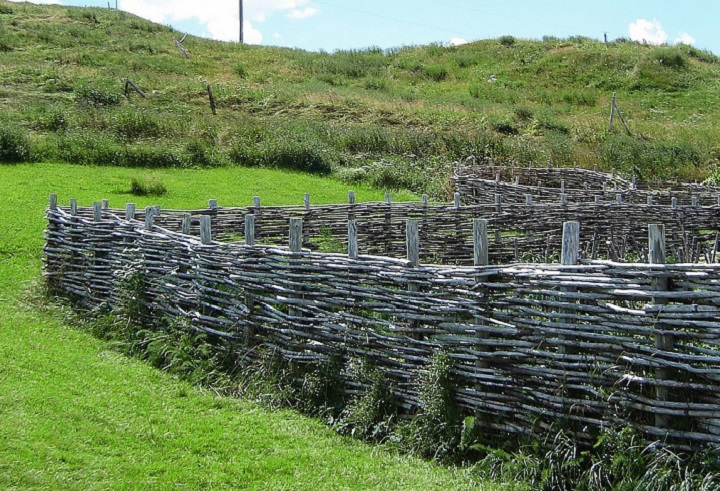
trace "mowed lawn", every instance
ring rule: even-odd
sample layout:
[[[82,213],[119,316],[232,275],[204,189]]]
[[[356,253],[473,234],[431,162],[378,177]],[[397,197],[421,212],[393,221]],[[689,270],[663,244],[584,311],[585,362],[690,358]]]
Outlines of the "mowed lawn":
[[[174,379],[138,361],[118,355],[110,346],[75,328],[64,325],[59,315],[39,308],[29,298],[40,280],[43,219],[48,193],[57,192],[63,205],[73,196],[83,206],[106,197],[118,208],[130,200],[140,207],[156,203],[165,208],[204,207],[209,198],[217,198],[222,206],[251,204],[252,196],[261,195],[264,204],[301,204],[304,192],[311,192],[314,203],[346,201],[348,187],[334,180],[255,169],[171,170],[161,172],[114,168],[94,168],[49,164],[0,166],[0,489],[499,489],[501,485],[473,482],[466,471],[448,469],[426,462],[399,456],[338,436],[319,422],[288,411],[268,411],[250,402],[218,397]],[[131,177],[147,175],[163,181],[169,191],[163,198],[137,198],[128,194]],[[383,199],[381,191],[357,188],[358,201]]]

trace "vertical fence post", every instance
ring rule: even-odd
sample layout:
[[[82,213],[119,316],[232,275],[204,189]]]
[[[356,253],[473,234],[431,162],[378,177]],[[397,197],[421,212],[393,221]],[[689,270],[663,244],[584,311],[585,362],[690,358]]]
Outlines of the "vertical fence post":
[[[353,205],[351,204],[355,204],[356,200],[356,198],[355,191],[351,190],[349,190],[348,193],[348,204]]]
[[[304,207],[306,212],[310,211],[311,197],[309,193],[305,193],[304,196]]]
[[[489,265],[489,252],[487,236],[487,220],[483,219],[473,219],[473,233],[474,255],[474,265],[478,266],[481,265]]]
[[[527,207],[532,206],[533,200],[532,194],[525,194],[525,203]]]
[[[560,196],[560,204],[563,206],[567,205],[567,196],[565,193],[561,193]]]
[[[154,211],[152,207],[146,207],[145,210],[145,224],[144,226],[146,230],[151,230],[153,226],[154,216]]]
[[[601,196],[599,195],[595,195],[594,198],[594,203],[595,205],[599,205],[601,201]]]
[[[698,207],[699,205],[699,199],[698,195],[692,195],[691,199],[692,201],[692,206],[694,207]]]
[[[647,204],[648,206],[652,206],[653,204],[653,197],[652,195],[648,195],[647,198]]]
[[[200,237],[202,245],[211,245],[212,241],[211,218],[207,215],[202,215],[199,217],[200,233]]]
[[[255,215],[247,214],[244,218],[244,228],[245,244],[249,246],[255,246]]]
[[[580,231],[580,226],[579,222],[573,221],[563,223],[562,248],[560,262],[563,265],[575,265],[578,263],[579,253]],[[558,348],[559,354],[567,354],[573,351],[565,346],[566,335],[558,335],[558,339],[561,343]],[[570,287],[559,290],[562,292],[572,292],[575,288]],[[560,313],[566,313],[566,310],[561,309]],[[562,317],[558,321],[563,322]]]
[[[302,246],[302,233],[303,223],[302,219],[298,218],[291,218],[289,222],[289,247],[292,253],[297,253],[301,252]]]
[[[617,195],[616,193],[616,201],[617,205],[622,205],[623,201],[623,197],[622,194],[618,193]]]
[[[134,219],[136,210],[136,206],[135,203],[126,203],[125,216],[125,220],[129,221]]]
[[[49,204],[48,206],[51,211],[53,211],[57,210],[58,200],[58,195],[53,193],[49,195]]]
[[[212,210],[217,209],[218,207],[218,200],[216,199],[209,199],[208,202],[208,208]]]
[[[502,195],[497,192],[494,196],[495,210],[498,219],[495,224],[495,243],[500,244],[502,239],[501,232],[499,225],[500,221],[499,220],[499,216],[502,211]]]
[[[678,201],[677,197],[672,197],[671,200],[671,206],[673,209],[677,209],[678,207]]]
[[[190,235],[191,231],[191,225],[192,219],[191,215],[187,213],[183,215],[181,227],[182,233],[185,235]]]
[[[70,213],[72,216],[76,216],[78,212],[77,209],[77,199],[73,198],[71,199],[70,200]]]
[[[456,209],[460,208],[461,204],[461,196],[459,192],[455,192],[454,195],[454,206]]]
[[[666,264],[666,251],[665,228],[664,224],[650,224],[648,227],[648,238],[649,244],[648,257],[651,264]],[[669,369],[659,366],[655,368],[656,390],[656,397],[659,402],[667,401],[668,397],[668,388],[660,384],[669,378]],[[672,351],[674,348],[674,335],[661,332],[654,335],[655,349],[665,351]],[[664,275],[653,275],[651,282],[653,291],[668,291],[668,278]],[[659,428],[667,428],[669,423],[669,417],[662,414],[655,414],[655,425]],[[662,305],[666,303],[665,299],[655,297],[653,300],[654,305]]]
[[[348,220],[348,257],[351,259],[358,259],[358,251],[357,228],[357,224],[356,220]]]
[[[419,266],[419,253],[420,249],[418,220],[406,220],[406,243],[407,259],[409,263],[408,267],[413,268]],[[422,336],[416,330],[419,326],[419,321],[413,319],[410,323],[410,337],[414,339],[421,339]],[[419,291],[419,285],[410,280],[409,279],[407,290],[410,292],[414,292]]]
[[[428,205],[428,198],[427,194],[423,194],[421,197],[421,203],[424,208],[426,208]],[[718,198],[718,204],[720,204],[720,195]]]
[[[107,199],[102,199],[101,204],[102,211],[103,210],[108,210],[109,208],[109,200]]]
[[[392,198],[390,193],[385,193],[385,203],[387,204],[391,204],[392,202]]]
[[[102,212],[101,203],[99,202],[94,202],[93,205],[93,219],[96,223],[97,222],[101,221],[102,217]]]

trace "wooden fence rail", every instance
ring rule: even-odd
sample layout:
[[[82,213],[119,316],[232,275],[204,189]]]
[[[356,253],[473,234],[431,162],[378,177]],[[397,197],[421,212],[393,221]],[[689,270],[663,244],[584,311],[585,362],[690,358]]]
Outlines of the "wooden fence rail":
[[[423,218],[411,217],[403,232],[410,239],[402,259],[361,254],[360,215],[345,224],[345,233],[358,239],[347,254],[319,253],[297,247],[306,222],[294,221],[292,247],[221,243],[208,234],[202,240],[149,223],[103,209],[99,220],[58,207],[55,198],[48,210],[45,274],[51,288],[89,307],[123,307],[123,279],[134,273],[143,279],[142,301],[150,313],[148,320],[181,315],[196,329],[234,341],[239,356],[253,359],[261,346],[299,364],[325,361],[329,356],[360,357],[370,360],[386,375],[401,406],[411,411],[417,404],[417,379],[438,351],[449,354],[454,363],[454,398],[468,414],[478,415],[489,436],[500,438],[540,433],[561,426],[586,443],[599,428],[609,425],[634,425],[649,439],[663,439],[680,448],[720,443],[720,265],[598,262],[574,264],[583,224],[566,226],[565,264],[530,264],[486,265],[496,243],[487,238],[487,222],[469,220],[475,242],[468,266],[423,264],[419,260],[424,243],[419,228]],[[256,208],[254,233],[265,216]],[[654,235],[651,258],[660,248]]]

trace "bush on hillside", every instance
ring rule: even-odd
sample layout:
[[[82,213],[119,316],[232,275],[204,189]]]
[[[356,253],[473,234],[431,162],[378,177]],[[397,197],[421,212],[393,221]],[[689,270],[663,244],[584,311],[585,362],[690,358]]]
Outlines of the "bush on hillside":
[[[499,41],[500,45],[508,47],[512,46],[515,44],[516,40],[513,36],[509,35],[504,35],[499,38]]]
[[[30,155],[30,142],[24,130],[18,127],[4,123],[0,125],[0,162],[22,162],[28,160]]]

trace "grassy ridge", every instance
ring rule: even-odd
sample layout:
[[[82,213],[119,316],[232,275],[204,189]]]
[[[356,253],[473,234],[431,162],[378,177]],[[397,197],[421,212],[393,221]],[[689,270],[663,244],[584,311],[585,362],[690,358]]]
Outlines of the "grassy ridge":
[[[272,47],[244,46],[189,37],[184,43],[192,57],[186,60],[172,42],[182,34],[122,12],[104,9],[21,5],[0,0],[0,74],[5,82],[1,90],[0,160],[56,159],[68,162],[125,166],[216,166],[231,165],[293,168],[321,173],[336,172],[343,180],[443,194],[450,161],[471,156],[526,163],[612,167],[643,177],[704,178],[715,173],[718,153],[717,56],[688,46],[652,47],[621,40],[607,45],[582,38],[529,41],[506,37],[456,47],[430,46],[319,53]],[[633,136],[608,131],[609,103],[615,90]],[[148,99],[122,95],[123,77],[129,77],[148,93]],[[205,84],[212,84],[219,114],[211,117]]]
[[[335,202],[346,198],[346,186],[327,179],[255,169],[167,170],[153,173],[169,190],[162,198],[140,198],[127,195],[130,179],[139,171],[115,168],[92,168],[53,164],[0,166],[0,237],[0,385],[0,488],[7,489],[303,489],[465,489],[478,485],[467,475],[420,461],[396,456],[339,437],[320,423],[287,411],[268,412],[248,402],[220,398],[177,381],[141,363],[118,355],[107,345],[88,334],[64,325],[57,313],[37,310],[26,298],[28,286],[38,281],[42,240],[43,211],[49,192],[59,193],[62,203],[75,196],[85,206],[102,195],[117,205],[135,200],[139,207],[159,202],[163,207],[203,207],[209,195],[226,204],[250,203],[252,195],[261,195],[266,204],[301,203],[303,191],[312,190],[314,202]],[[359,200],[382,199],[381,192],[358,188]]]

